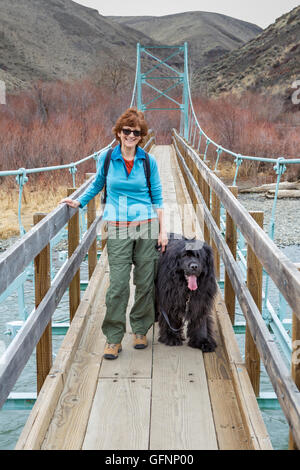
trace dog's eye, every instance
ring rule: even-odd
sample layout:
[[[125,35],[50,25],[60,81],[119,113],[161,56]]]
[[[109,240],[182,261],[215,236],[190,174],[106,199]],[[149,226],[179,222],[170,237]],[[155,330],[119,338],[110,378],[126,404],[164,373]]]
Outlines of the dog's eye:
[[[187,250],[185,254],[186,256],[190,257],[194,256],[194,253],[191,251]]]

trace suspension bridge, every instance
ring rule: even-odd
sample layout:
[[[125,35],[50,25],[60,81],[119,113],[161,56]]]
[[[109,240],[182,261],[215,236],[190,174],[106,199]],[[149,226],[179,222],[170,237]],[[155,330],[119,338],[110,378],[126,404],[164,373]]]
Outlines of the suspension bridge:
[[[7,327],[12,338],[0,361],[0,405],[5,409],[33,408],[16,444],[16,449],[154,449],[161,450],[216,449],[273,449],[261,412],[262,408],[281,407],[290,429],[289,449],[298,449],[300,445],[300,368],[299,364],[300,324],[300,264],[292,263],[274,243],[274,220],[279,183],[287,165],[299,164],[300,160],[284,158],[267,159],[236,154],[211,140],[201,127],[193,107],[189,80],[187,44],[176,47],[160,47],[166,54],[160,58],[152,47],[138,45],[136,74],[131,103],[143,111],[168,109],[177,110],[181,116],[179,129],[172,129],[172,145],[156,145],[154,132],[150,130],[144,149],[156,156],[162,182],[168,230],[203,239],[212,245],[219,288],[214,307],[215,330],[218,346],[214,353],[205,353],[187,346],[171,347],[158,343],[156,323],[148,334],[149,348],[139,351],[132,349],[132,334],[129,325],[123,343],[123,350],[117,361],[102,361],[105,340],[100,329],[105,311],[105,295],[109,280],[105,235],[105,224],[92,199],[85,211],[61,205],[48,214],[35,214],[34,227],[26,233],[22,224],[21,207],[23,187],[32,172],[70,169],[73,179],[72,198],[78,198],[93,180],[95,174],[89,174],[85,183],[76,189],[76,169],[85,160],[98,158],[103,149],[77,162],[65,166],[0,172],[1,177],[15,174],[19,188],[19,209],[20,239],[0,257],[0,301],[4,302],[13,291],[17,291],[22,320],[9,322]],[[263,231],[263,212],[248,213],[238,200],[237,178],[240,165],[248,159],[265,161],[275,167],[276,189],[269,233]],[[15,393],[14,386],[34,352],[36,356],[37,394]],[[233,156],[236,169],[233,185],[228,188],[218,177],[216,172],[220,159],[225,154]],[[275,284],[285,302],[293,313],[289,319],[277,314],[268,297],[269,278]],[[67,231],[68,255],[58,272],[53,273],[51,259],[54,247]],[[35,281],[35,309],[24,317],[24,282],[30,275]],[[64,294],[69,290],[70,322],[55,325],[52,318]],[[260,372],[263,365],[275,392],[265,396],[260,390]],[[88,255],[88,280],[81,295],[80,267]],[[55,359],[52,353],[52,337],[55,333],[65,335]],[[216,163],[214,169],[206,156],[210,145],[216,149]],[[183,71],[167,63],[177,55],[182,57]],[[236,339],[238,333],[245,336],[245,350],[241,352]],[[177,87],[182,87],[181,102],[169,93]],[[143,56],[154,61],[155,65],[144,71]],[[243,324],[235,322],[238,303],[244,318]],[[145,101],[145,88],[151,89],[157,95]],[[160,105],[162,98],[171,103],[170,108]],[[134,287],[132,282],[129,309],[134,296]],[[167,83],[166,88],[161,87],[158,83]]]

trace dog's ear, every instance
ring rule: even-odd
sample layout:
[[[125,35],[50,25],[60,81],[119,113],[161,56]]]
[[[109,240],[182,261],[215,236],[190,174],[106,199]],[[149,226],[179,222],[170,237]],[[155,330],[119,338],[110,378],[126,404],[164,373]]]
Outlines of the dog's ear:
[[[183,256],[186,252],[184,244],[182,247],[177,249],[174,253],[174,260],[177,272],[182,270],[182,262]]]
[[[209,245],[205,244],[204,244],[202,249],[204,250],[205,254],[205,259],[203,268],[205,276],[214,276],[214,260],[212,248]]]

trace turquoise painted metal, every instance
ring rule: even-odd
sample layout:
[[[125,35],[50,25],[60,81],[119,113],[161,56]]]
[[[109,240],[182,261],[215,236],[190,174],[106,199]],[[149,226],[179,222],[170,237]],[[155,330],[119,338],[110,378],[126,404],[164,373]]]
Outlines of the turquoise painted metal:
[[[189,117],[188,112],[189,108],[188,85],[188,76],[187,71],[188,63],[187,59],[188,49],[187,42],[182,46],[160,46],[156,48],[155,46],[143,46],[137,43],[136,92],[136,105],[138,109],[144,112],[152,110],[177,110],[181,112],[181,119],[183,123],[183,131],[186,139],[188,139],[189,131]],[[183,62],[184,68],[183,72],[178,71],[177,69],[167,63],[171,59],[180,54],[183,54]],[[142,72],[142,61],[144,56],[149,57],[158,63],[157,64]],[[180,102],[168,93],[177,87],[182,85],[182,102]],[[165,98],[177,107],[170,107],[164,106],[155,107],[151,105],[161,98]],[[161,50],[165,49],[174,50],[165,58],[160,58],[153,54],[153,48]],[[143,96],[143,88],[148,87],[157,94],[145,103]],[[153,81],[162,83],[165,79],[173,83],[163,90],[154,85]],[[156,72],[164,67],[171,71],[173,75],[153,75],[153,72]]]

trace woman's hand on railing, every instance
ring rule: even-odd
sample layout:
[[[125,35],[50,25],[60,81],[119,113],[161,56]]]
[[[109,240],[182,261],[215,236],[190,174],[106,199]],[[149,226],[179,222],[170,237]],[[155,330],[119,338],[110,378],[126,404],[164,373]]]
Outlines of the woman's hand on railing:
[[[78,200],[73,200],[70,198],[65,198],[60,201],[60,204],[65,203],[69,206],[73,208],[75,208],[79,207],[80,203]]]

